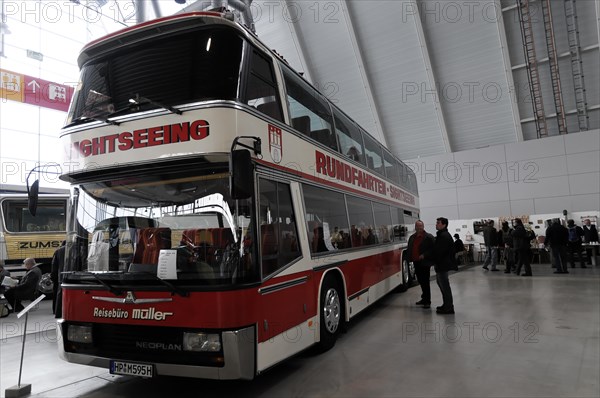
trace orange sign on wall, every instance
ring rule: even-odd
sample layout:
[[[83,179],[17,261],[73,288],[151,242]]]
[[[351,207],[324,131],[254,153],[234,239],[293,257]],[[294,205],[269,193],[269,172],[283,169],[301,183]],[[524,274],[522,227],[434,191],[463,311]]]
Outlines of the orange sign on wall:
[[[0,96],[2,101],[11,100],[21,102],[23,102],[23,97],[24,75],[5,70],[0,70]]]
[[[25,75],[6,70],[0,69],[0,80],[1,84],[0,91],[0,100],[4,101],[11,100],[67,112],[73,93],[73,88],[67,85],[51,82],[46,80]]]

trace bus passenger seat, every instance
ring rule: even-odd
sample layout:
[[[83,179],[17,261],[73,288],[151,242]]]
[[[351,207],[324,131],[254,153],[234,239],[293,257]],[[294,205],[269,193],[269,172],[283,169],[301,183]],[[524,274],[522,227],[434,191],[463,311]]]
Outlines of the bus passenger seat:
[[[135,263],[150,264],[157,264],[159,255],[161,249],[167,249],[171,248],[171,230],[168,228],[145,228],[140,231],[139,240],[137,244],[133,262]]]
[[[319,130],[315,130],[310,133],[311,137],[327,147],[334,149],[337,149],[337,145],[336,143],[335,136],[332,134],[330,129],[323,129]]]
[[[282,119],[281,115],[281,111],[278,103],[276,102],[269,102],[258,105],[256,107],[258,111],[275,119],[280,120]]]
[[[310,132],[310,117],[308,116],[299,116],[301,117],[292,118],[292,127],[304,134],[309,134]]]
[[[197,229],[185,229],[187,230],[183,230],[180,244],[183,246],[187,246],[191,248],[198,245],[199,239],[199,230]]]
[[[358,247],[363,246],[363,239],[361,231],[354,226],[352,226],[351,231],[351,239],[352,247]]]
[[[279,249],[279,245],[276,225],[273,224],[261,225],[261,239],[262,261],[263,274],[268,275],[277,269]]]
[[[187,229],[182,232],[181,246],[185,246],[194,253],[194,262],[199,259],[204,262],[211,262],[212,258],[212,248],[214,240],[213,237],[212,229]]]
[[[214,245],[216,249],[225,249],[227,245],[233,242],[233,235],[230,228],[212,228],[212,234]]]
[[[273,224],[261,225],[261,240],[262,252],[263,256],[268,255],[273,255],[277,254],[278,250],[278,246],[277,237],[275,233],[275,227]]]

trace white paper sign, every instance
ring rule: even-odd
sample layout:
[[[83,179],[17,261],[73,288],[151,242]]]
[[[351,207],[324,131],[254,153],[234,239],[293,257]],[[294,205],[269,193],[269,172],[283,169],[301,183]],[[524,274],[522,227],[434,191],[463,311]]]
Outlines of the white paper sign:
[[[177,255],[177,250],[169,249],[161,249],[159,255],[157,271],[157,276],[161,279],[177,279],[176,265]]]

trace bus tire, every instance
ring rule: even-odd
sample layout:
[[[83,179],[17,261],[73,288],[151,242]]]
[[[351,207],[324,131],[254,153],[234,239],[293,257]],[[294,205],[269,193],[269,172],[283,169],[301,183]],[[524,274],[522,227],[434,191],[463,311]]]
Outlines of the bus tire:
[[[413,262],[408,262],[407,268],[408,266],[409,285],[410,286],[414,285],[416,281],[416,273],[415,266]]]
[[[410,269],[408,261],[404,260],[402,263],[402,267],[401,272],[402,279],[401,283],[398,287],[398,291],[402,292],[406,292],[408,289],[411,283],[410,276]]]
[[[342,296],[343,292],[337,279],[331,276],[327,276],[322,285],[320,295],[320,313],[319,317],[320,325],[320,340],[318,344],[319,351],[323,352],[329,350],[334,346],[342,327],[344,316]]]

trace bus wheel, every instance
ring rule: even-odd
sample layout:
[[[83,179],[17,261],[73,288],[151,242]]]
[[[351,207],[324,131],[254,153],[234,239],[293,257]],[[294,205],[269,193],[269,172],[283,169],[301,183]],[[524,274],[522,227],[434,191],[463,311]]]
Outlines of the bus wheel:
[[[408,262],[408,268],[409,282],[409,286],[411,286],[415,283],[416,279],[416,275],[415,266],[413,262]]]
[[[326,277],[321,289],[320,299],[321,303],[320,322],[320,338],[319,347],[320,351],[326,351],[333,347],[340,332],[343,320],[343,308],[340,296],[341,290],[336,280],[331,277]]]
[[[407,291],[411,282],[410,279],[410,269],[408,261],[407,262],[406,260],[402,262],[402,282],[400,286],[398,286],[398,291],[403,292]]]

